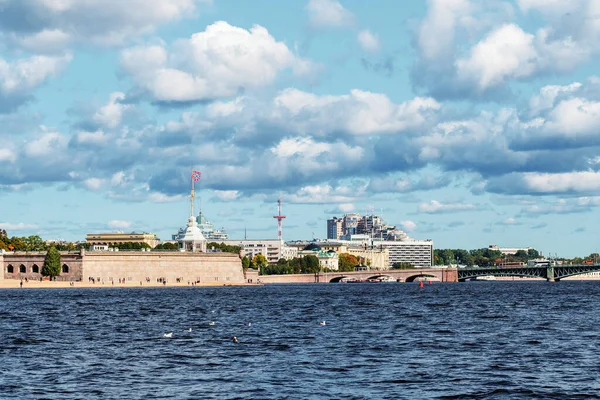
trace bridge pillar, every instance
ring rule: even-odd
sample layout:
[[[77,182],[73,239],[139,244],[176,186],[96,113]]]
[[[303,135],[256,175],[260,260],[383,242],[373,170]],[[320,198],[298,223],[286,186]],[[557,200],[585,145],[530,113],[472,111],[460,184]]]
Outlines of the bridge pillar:
[[[547,282],[555,282],[554,267],[553,265],[549,265],[547,268]]]

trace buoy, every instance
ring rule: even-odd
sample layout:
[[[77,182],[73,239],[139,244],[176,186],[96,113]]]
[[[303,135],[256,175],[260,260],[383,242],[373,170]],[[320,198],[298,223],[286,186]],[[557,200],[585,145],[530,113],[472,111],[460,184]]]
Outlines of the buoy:
[[[420,281],[419,283],[419,287],[422,288],[424,287],[423,282],[424,281]]]
[[[432,281],[430,279],[429,282],[430,286],[432,283]]]

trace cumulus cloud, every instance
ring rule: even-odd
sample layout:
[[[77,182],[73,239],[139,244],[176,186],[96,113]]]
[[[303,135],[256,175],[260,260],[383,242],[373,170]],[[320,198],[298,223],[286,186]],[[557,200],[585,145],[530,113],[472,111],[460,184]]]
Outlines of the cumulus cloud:
[[[99,124],[110,128],[114,128],[120,125],[124,112],[132,108],[132,105],[122,103],[125,98],[125,94],[120,92],[115,92],[110,94],[108,103],[104,105],[97,110],[92,119]]]
[[[498,193],[513,194],[522,193],[542,195],[547,194],[555,194],[600,193],[600,172],[596,171],[579,171],[575,172],[553,173],[514,173],[491,179],[486,183],[486,190],[491,192]]]
[[[21,222],[20,223],[16,223],[0,222],[0,227],[8,232],[13,231],[29,231],[36,230],[40,227],[34,224],[29,224]]]
[[[194,33],[189,39],[178,40],[169,49],[159,45],[149,46],[141,46],[125,49],[121,54],[121,66],[142,89],[147,91],[154,100],[166,102],[185,102],[207,100],[236,95],[240,91],[258,88],[271,84],[284,70],[290,70],[299,75],[310,73],[313,65],[307,60],[298,57],[282,42],[276,41],[264,27],[257,25],[248,30],[230,25],[226,22],[220,21],[208,26],[203,32]]]
[[[430,190],[437,189],[448,186],[451,181],[448,175],[435,176],[433,175],[424,175],[415,180],[408,177],[397,179],[389,176],[385,177],[372,177],[369,183],[368,191],[373,193],[386,192],[394,192],[405,193],[422,190]]]
[[[357,40],[359,44],[362,49],[368,52],[376,52],[380,50],[381,45],[379,39],[377,35],[372,33],[368,30],[361,30],[357,36]]]
[[[22,104],[30,98],[34,89],[38,87],[42,84],[49,78],[59,74],[72,59],[71,54],[67,54],[60,56],[36,56],[20,59],[10,62],[0,58],[0,113],[13,110]]]
[[[29,1],[13,0],[4,0],[0,17],[0,30],[4,32],[5,39],[34,51],[62,50],[69,42],[85,41],[103,45],[120,45],[130,41],[137,36],[151,32],[158,26],[193,14],[198,10],[198,4],[207,0],[130,0],[126,1],[112,0],[87,0],[83,1],[63,0],[33,0]]]
[[[472,98],[501,99],[510,93],[510,84],[515,81],[533,79],[541,74],[564,73],[572,71],[579,65],[588,60],[594,51],[586,41],[579,41],[572,35],[558,33],[551,24],[532,33],[525,31],[518,25],[504,21],[486,26],[479,22],[489,10],[476,3],[466,0],[454,0],[450,1],[434,0],[429,2],[428,13],[421,23],[415,42],[418,53],[418,58],[413,71],[413,79],[416,84],[425,88],[437,98]],[[466,32],[472,34],[483,31],[476,43],[469,48],[463,48],[456,45],[455,41],[456,35]],[[506,12],[505,20],[510,19],[510,12]],[[502,17],[502,12],[496,13]]]
[[[413,231],[417,228],[417,224],[415,222],[408,220],[400,222],[400,225],[404,231],[409,232]]]
[[[237,190],[227,190],[229,191],[216,190],[214,193],[215,198],[221,201],[227,202],[237,200],[240,194]]]
[[[108,228],[113,229],[126,229],[130,228],[132,224],[130,221],[116,220],[112,220],[107,223]]]
[[[354,15],[345,8],[337,0],[309,0],[306,8],[308,12],[310,25],[316,28],[341,27],[354,25],[355,20]]]
[[[439,213],[448,213],[468,211],[476,210],[478,207],[472,204],[462,203],[442,203],[436,200],[432,200],[428,203],[421,203],[418,207],[419,212],[432,214]]]
[[[530,217],[534,217],[542,215],[563,214],[570,214],[590,211],[595,207],[600,206],[600,197],[579,197],[581,198],[569,199],[560,199],[550,202],[544,202],[540,201],[521,209],[521,214]]]

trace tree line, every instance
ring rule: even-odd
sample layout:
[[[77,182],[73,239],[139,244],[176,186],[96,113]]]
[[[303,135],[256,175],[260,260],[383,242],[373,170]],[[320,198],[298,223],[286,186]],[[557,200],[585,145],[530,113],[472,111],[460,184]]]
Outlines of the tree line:
[[[460,265],[471,266],[475,265],[483,267],[498,265],[509,263],[525,263],[529,260],[541,257],[539,253],[536,249],[520,250],[514,254],[508,255],[504,255],[501,251],[488,248],[469,250],[459,249],[434,249],[434,265]]]

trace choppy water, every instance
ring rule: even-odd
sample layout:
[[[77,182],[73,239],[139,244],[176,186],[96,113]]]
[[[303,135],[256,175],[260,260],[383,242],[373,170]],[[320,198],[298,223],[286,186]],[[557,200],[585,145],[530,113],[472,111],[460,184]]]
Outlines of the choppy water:
[[[174,398],[194,399],[223,398],[384,398],[388,399],[443,398],[449,399],[532,398],[600,398],[600,331],[599,320],[600,282],[473,282],[467,283],[426,285],[422,290],[415,284],[364,284],[276,285],[256,287],[26,290],[0,290],[0,399],[39,399],[124,398],[131,399]],[[172,339],[162,336],[173,331]]]

